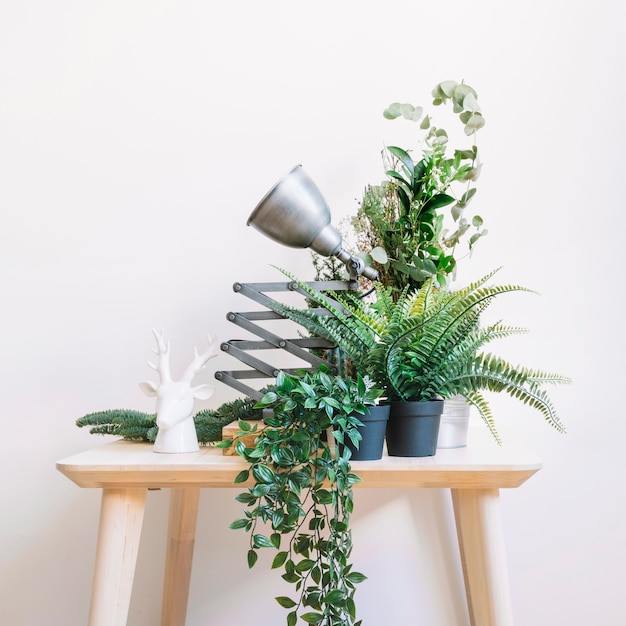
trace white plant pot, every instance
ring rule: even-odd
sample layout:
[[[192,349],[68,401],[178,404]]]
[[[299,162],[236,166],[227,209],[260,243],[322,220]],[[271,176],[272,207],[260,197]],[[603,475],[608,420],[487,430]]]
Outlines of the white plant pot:
[[[444,401],[444,409],[441,418],[437,445],[437,449],[465,447],[467,445],[468,431],[470,412],[470,406],[462,396],[456,396]]]

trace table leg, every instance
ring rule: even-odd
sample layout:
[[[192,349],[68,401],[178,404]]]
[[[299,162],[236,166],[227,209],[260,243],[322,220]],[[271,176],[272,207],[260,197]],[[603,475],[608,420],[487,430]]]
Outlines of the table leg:
[[[452,489],[452,496],[471,626],[513,626],[513,619],[507,568],[505,544],[501,518],[499,489]]]
[[[116,489],[104,488],[102,494],[102,498],[95,567],[89,618],[89,626],[124,626],[127,621],[146,498],[147,490],[138,488]]]
[[[168,538],[164,582],[161,626],[185,626],[189,588],[196,528],[200,488],[172,488],[170,492],[170,505],[168,529]]]

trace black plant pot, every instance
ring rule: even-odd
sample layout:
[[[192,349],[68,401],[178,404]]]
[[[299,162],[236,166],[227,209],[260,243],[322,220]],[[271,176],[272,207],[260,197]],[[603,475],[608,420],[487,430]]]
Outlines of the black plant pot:
[[[411,401],[407,402],[395,401],[390,403],[391,410],[386,432],[388,453],[390,456],[417,457],[432,456],[436,454],[438,434],[441,416],[443,409],[443,400],[434,400],[430,401]]]
[[[364,425],[358,429],[362,437],[358,449],[354,447],[351,441],[347,438],[346,445],[352,452],[351,460],[379,460],[382,456],[386,431],[390,410],[390,405],[379,405],[375,406],[368,406],[369,412],[363,415],[355,415]]]

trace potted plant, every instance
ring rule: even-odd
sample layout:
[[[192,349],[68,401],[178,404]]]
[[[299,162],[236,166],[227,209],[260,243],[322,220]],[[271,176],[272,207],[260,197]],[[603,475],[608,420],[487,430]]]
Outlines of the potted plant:
[[[378,394],[360,378],[356,381],[331,375],[328,369],[322,366],[319,370],[296,375],[279,372],[274,390],[267,393],[255,406],[272,410],[271,416],[265,418],[265,427],[259,431],[253,446],[248,447],[240,440],[217,444],[222,447],[234,445],[237,453],[250,464],[234,481],[250,485],[235,499],[246,505],[243,516],[232,523],[231,528],[245,530],[251,536],[247,559],[249,567],[255,566],[259,549],[270,548],[276,551],[271,568],[282,568],[284,579],[296,587],[296,598],[282,596],[275,598],[279,604],[288,610],[287,626],[295,625],[299,615],[305,623],[332,626],[358,626],[354,597],[355,585],[366,578],[354,569],[350,560],[352,541],[349,522],[353,507],[352,486],[361,480],[351,470],[348,442],[355,446],[359,443],[359,418]],[[337,449],[322,436],[330,428],[338,445]],[[242,420],[240,425],[242,433],[248,433],[255,427]]]
[[[405,284],[417,289],[431,276],[443,287],[456,275],[459,245],[467,238],[467,255],[471,253],[476,242],[487,233],[480,215],[466,217],[467,207],[477,191],[475,184],[481,169],[478,154],[476,136],[485,121],[478,105],[478,94],[467,84],[454,81],[445,81],[436,85],[432,92],[434,106],[450,103],[463,124],[465,135],[471,138],[471,145],[454,149],[449,156],[448,131],[431,125],[430,115],[424,115],[422,107],[397,103],[390,105],[382,114],[388,119],[400,118],[418,123],[425,134],[421,150],[415,160],[410,151],[394,146],[387,147],[385,155],[390,162],[386,172],[388,180],[378,187],[368,187],[353,225],[370,252],[370,263],[376,266],[383,282],[396,294],[400,294]],[[470,408],[461,395],[444,400],[437,447],[459,447],[466,444]]]
[[[386,177],[380,184],[366,186],[355,217],[350,218],[344,238],[353,241],[368,265],[372,265],[378,271],[381,284],[389,288],[394,298],[399,297],[405,286],[415,290],[431,277],[439,286],[450,286],[456,275],[459,259],[471,254],[479,239],[488,233],[479,214],[468,215],[468,208],[477,191],[476,184],[481,168],[477,144],[477,134],[486,122],[480,109],[476,90],[466,83],[448,80],[438,83],[432,90],[433,106],[450,105],[462,123],[464,136],[470,141],[455,143],[455,149],[450,146],[454,133],[434,124],[431,115],[425,113],[424,108],[407,103],[392,103],[382,114],[389,120],[402,119],[418,125],[419,133],[416,150],[390,145],[382,151]],[[454,447],[465,444],[469,417],[469,407],[461,396],[445,400],[441,421],[439,445]],[[314,265],[319,275],[321,268],[329,278],[336,278],[336,268],[328,260],[314,258]]]
[[[346,236],[357,239],[356,245],[368,262],[378,271],[381,283],[390,288],[394,297],[399,296],[405,286],[418,289],[430,277],[443,287],[455,273],[459,257],[459,245],[466,240],[468,255],[479,239],[487,234],[480,215],[466,216],[468,206],[476,193],[475,183],[481,170],[475,135],[485,122],[479,107],[477,92],[467,84],[446,80],[436,85],[432,92],[434,106],[450,103],[462,122],[465,134],[471,139],[471,144],[450,150],[448,130],[434,126],[430,115],[424,114],[423,107],[405,103],[393,103],[382,113],[386,119],[403,119],[419,124],[421,134],[416,151],[396,146],[387,146],[383,152],[386,179],[380,184],[367,186],[355,217],[350,220],[351,233]]]
[[[308,288],[306,284],[285,272],[323,310],[303,309],[277,304],[275,310],[304,326],[310,331],[338,344],[358,370],[367,373],[377,386],[381,387],[392,408],[387,431],[387,444],[390,455],[429,455],[435,453],[436,440],[414,451],[407,445],[409,433],[394,410],[400,407],[407,409],[407,402],[415,403],[420,410],[429,408],[434,429],[441,409],[442,399],[460,395],[476,408],[496,440],[500,442],[489,404],[482,392],[504,392],[540,411],[548,422],[559,431],[564,430],[545,389],[545,385],[570,382],[566,377],[511,364],[499,357],[481,351],[484,346],[494,340],[526,332],[523,328],[507,326],[500,323],[481,328],[479,324],[480,315],[496,297],[505,293],[530,290],[514,285],[488,285],[497,270],[455,292],[438,287],[432,277],[421,288],[412,290],[405,288],[399,296],[393,297],[390,289],[378,285],[374,302],[347,293],[341,303],[322,293]]]

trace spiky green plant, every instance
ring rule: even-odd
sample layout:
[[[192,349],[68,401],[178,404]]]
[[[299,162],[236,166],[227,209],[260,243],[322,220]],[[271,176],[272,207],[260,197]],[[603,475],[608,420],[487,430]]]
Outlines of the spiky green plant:
[[[89,427],[90,434],[114,435],[129,440],[154,442],[159,428],[156,423],[156,414],[150,414],[133,410],[119,409],[111,409],[88,414],[78,419],[75,424],[79,427]],[[216,409],[205,409],[198,412],[193,416],[199,443],[208,444],[221,440],[223,427],[235,421],[249,419],[260,419],[262,411],[254,407],[255,401],[250,398],[241,398],[226,402]],[[264,389],[270,390],[271,386]]]
[[[370,302],[349,293],[341,295],[341,302],[308,286],[287,272],[282,271],[317,305],[318,309],[301,309],[277,303],[273,306],[276,311],[306,327],[309,331],[336,343],[352,361],[359,372],[366,373],[376,384],[384,389],[388,400],[423,401],[460,395],[476,408],[496,440],[500,442],[489,403],[482,392],[504,392],[539,411],[553,428],[563,432],[564,428],[544,387],[548,384],[568,383],[569,379],[562,375],[514,365],[499,357],[482,351],[487,344],[497,339],[527,332],[526,329],[497,323],[483,328],[479,325],[480,316],[496,297],[505,293],[530,290],[517,285],[487,285],[497,269],[457,292],[438,288],[432,278],[417,290],[406,289],[395,300],[389,290],[379,285],[376,289],[376,301]]]

